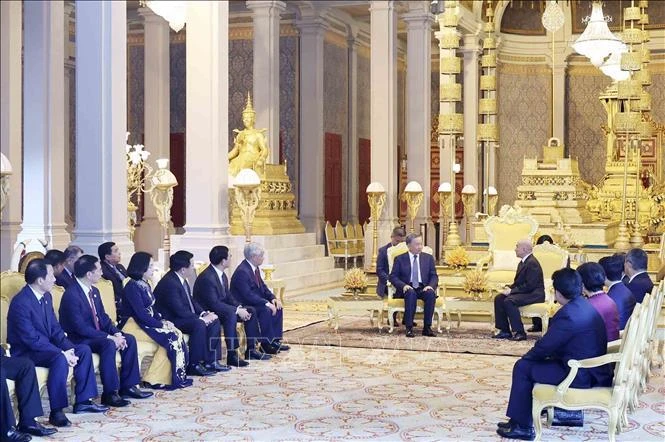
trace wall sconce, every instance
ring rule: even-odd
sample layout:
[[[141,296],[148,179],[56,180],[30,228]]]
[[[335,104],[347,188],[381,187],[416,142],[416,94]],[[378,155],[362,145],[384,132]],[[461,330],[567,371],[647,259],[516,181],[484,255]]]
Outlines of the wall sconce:
[[[11,164],[9,160],[4,154],[0,153],[0,221],[2,217],[2,212],[7,202],[9,193],[9,178],[13,171]]]
[[[471,244],[471,219],[475,211],[476,198],[477,192],[476,188],[472,185],[469,184],[464,186],[462,190],[462,201],[464,206],[466,219],[466,240],[467,244]]]
[[[411,228],[410,230],[413,234],[415,226],[414,225],[416,216],[419,208],[422,203],[424,194],[423,190],[420,184],[416,181],[412,181],[407,184],[401,198],[406,201],[409,215],[409,217],[411,220]]]
[[[139,144],[131,145],[127,143],[131,132],[126,132],[126,144],[127,192],[128,229],[129,229],[130,240],[133,240],[134,234],[138,221],[137,212],[141,199],[141,193],[146,191],[145,184],[150,178],[153,172],[152,168],[147,162],[150,152],[146,151],[143,144]],[[135,204],[133,200],[135,194],[137,203]]]
[[[498,200],[498,194],[497,189],[492,186],[487,187],[483,192],[483,196],[487,197],[488,213],[489,216],[494,216],[495,214],[496,207]]]
[[[371,182],[366,189],[368,201],[370,208],[370,219],[372,220],[373,228],[372,256],[371,258],[370,271],[375,272],[376,270],[377,255],[378,249],[378,224],[386,199],[386,193],[384,188],[380,182]]]
[[[151,200],[156,209],[158,219],[164,231],[163,248],[166,259],[170,256],[170,248],[169,227],[171,216],[171,209],[173,202],[173,188],[179,184],[175,176],[168,168],[169,159],[159,159],[156,161],[158,168],[149,180],[153,187],[146,191],[151,193]]]
[[[449,182],[441,183],[437,191],[439,195],[441,223],[440,224],[441,247],[440,258],[442,262],[444,255],[443,248],[446,241],[446,226],[448,222],[448,213],[450,213],[449,205],[451,201],[452,186]]]
[[[246,243],[251,242],[251,232],[256,210],[260,200],[260,188],[261,180],[258,174],[253,169],[241,169],[235,177],[233,182],[235,201],[241,213],[241,217],[244,225]]]

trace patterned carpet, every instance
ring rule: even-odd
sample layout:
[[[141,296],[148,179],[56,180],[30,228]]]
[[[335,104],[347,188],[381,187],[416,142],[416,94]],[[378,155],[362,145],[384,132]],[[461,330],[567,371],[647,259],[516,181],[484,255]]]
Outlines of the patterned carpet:
[[[48,440],[87,441],[172,441],[176,440],[247,441],[342,441],[356,439],[387,441],[482,440],[500,440],[495,432],[496,422],[504,420],[514,356],[479,355],[304,345],[294,345],[290,351],[266,362],[252,362],[249,367],[205,378],[195,378],[193,387],[171,392],[158,391],[154,397],[144,401],[134,400],[129,407],[111,410],[104,415],[86,414],[68,416],[74,424],[64,429]],[[665,436],[665,371],[657,370],[640,402],[640,408],[631,416],[629,429],[617,437],[619,441],[662,441]],[[599,412],[586,412],[584,428],[563,428],[545,429],[543,440],[600,441],[607,439],[607,416]],[[289,327],[303,325],[311,318],[321,319],[321,313],[311,306],[299,312],[295,306],[287,307]],[[414,341],[427,340],[417,335]]]

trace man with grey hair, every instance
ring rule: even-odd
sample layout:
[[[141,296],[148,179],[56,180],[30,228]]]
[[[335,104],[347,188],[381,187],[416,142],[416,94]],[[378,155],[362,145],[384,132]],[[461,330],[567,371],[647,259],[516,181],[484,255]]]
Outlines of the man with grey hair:
[[[624,265],[624,271],[625,275],[624,282],[636,298],[637,303],[641,303],[647,293],[651,293],[653,289],[654,285],[647,272],[648,262],[648,256],[644,250],[637,248],[632,248],[626,255]]]
[[[532,253],[533,247],[530,239],[521,239],[516,243],[515,254],[520,260],[513,283],[509,285],[499,294],[494,298],[495,326],[500,332],[492,337],[499,339],[508,339],[516,341],[523,341],[527,338],[521,318],[519,307],[545,301],[544,281],[542,267]],[[511,327],[515,335],[511,334]]]
[[[64,262],[64,268],[62,272],[56,276],[56,285],[60,286],[66,289],[72,283],[76,282],[74,274],[74,264],[83,254],[83,250],[79,246],[73,245],[69,245],[63,252],[65,261]]]
[[[396,257],[389,278],[390,282],[397,290],[396,297],[404,299],[405,306],[404,323],[406,330],[406,337],[413,338],[414,318],[418,300],[422,300],[424,304],[424,317],[423,336],[436,336],[431,327],[435,304],[438,281],[434,259],[429,253],[422,253],[423,243],[421,234],[412,234],[406,235],[406,243],[408,247],[408,253],[404,253]]]
[[[253,307],[257,314],[261,334],[257,339],[263,352],[269,354],[275,354],[279,352],[288,350],[289,346],[281,343],[283,324],[283,314],[282,305],[266,285],[261,276],[259,266],[263,264],[265,251],[261,245],[252,242],[247,244],[244,249],[245,258],[238,266],[232,276],[230,286],[231,292],[242,305]],[[249,348],[245,355],[245,359],[253,359]]]

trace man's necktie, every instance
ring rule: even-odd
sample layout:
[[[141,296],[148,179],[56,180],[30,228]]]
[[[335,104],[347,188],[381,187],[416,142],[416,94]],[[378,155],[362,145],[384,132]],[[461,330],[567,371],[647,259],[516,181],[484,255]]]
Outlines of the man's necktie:
[[[411,283],[414,288],[418,287],[419,286],[418,275],[418,255],[414,255],[413,258],[411,273]]]
[[[124,281],[125,277],[127,276],[123,274],[123,273],[118,267],[114,266],[111,267],[115,270],[115,271],[121,281]]]
[[[43,319],[44,323],[48,329],[49,326],[48,313],[47,314],[46,301],[45,296],[41,296],[43,297],[39,300],[42,309]]]
[[[222,274],[220,279],[222,290],[222,299],[224,299],[226,298],[227,288],[226,283],[225,276],[226,275]]]
[[[96,309],[93,296],[93,291],[91,288],[88,293],[90,304],[94,322],[96,330],[100,330],[99,318],[98,318]]]
[[[261,286],[261,277],[259,268],[257,267],[255,270],[255,276],[256,282],[258,286]]]
[[[185,289],[187,297],[188,302],[192,313],[196,313],[191,299],[191,291],[187,281],[184,281],[183,285]]]

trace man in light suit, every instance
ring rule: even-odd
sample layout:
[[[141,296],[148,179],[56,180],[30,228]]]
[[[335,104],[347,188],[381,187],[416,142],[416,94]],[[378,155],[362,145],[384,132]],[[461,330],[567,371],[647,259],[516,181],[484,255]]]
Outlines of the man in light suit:
[[[103,385],[102,404],[114,407],[124,407],[131,403],[124,398],[129,397],[139,399],[150,397],[153,393],[139,390],[137,386],[140,381],[140,369],[135,338],[131,335],[122,333],[115,325],[106,312],[98,289],[94,286],[101,278],[102,273],[99,260],[91,255],[83,255],[75,263],[76,283],[70,285],[64,292],[59,311],[60,324],[73,342],[88,345],[100,358],[100,376]],[[121,371],[119,377],[116,365],[116,351],[121,353]]]
[[[510,339],[516,341],[526,340],[527,338],[520,314],[519,307],[545,301],[545,294],[543,272],[539,262],[532,254],[533,247],[530,239],[522,239],[516,243],[515,253],[520,260],[513,283],[505,288],[503,292],[496,296],[494,300],[495,322],[496,327],[500,332],[492,337],[499,339]],[[510,333],[511,327],[515,335]]]
[[[648,260],[648,256],[642,249],[634,248],[629,251],[625,257],[624,272],[626,276],[624,280],[625,285],[629,288],[635,297],[637,303],[641,303],[647,293],[651,293],[654,285],[647,272]]]
[[[275,354],[281,351],[289,350],[289,346],[281,343],[283,324],[283,314],[282,305],[266,285],[261,276],[259,266],[263,264],[265,251],[258,243],[248,243],[244,249],[245,260],[240,263],[234,272],[231,279],[231,292],[242,305],[253,307],[257,315],[260,328],[260,346],[263,353]]]
[[[170,256],[170,269],[158,283],[154,291],[156,310],[162,315],[163,319],[169,320],[179,329],[190,336],[189,343],[190,365],[187,370],[188,375],[207,376],[232,369],[227,365],[221,364],[218,360],[221,356],[221,332],[220,323],[215,313],[205,310],[193,299],[188,280],[195,274],[194,268],[193,255],[189,252],[181,250]]]
[[[422,253],[423,243],[421,234],[413,234],[406,235],[406,243],[408,247],[408,252],[396,257],[389,278],[391,283],[397,290],[395,297],[404,298],[405,306],[404,323],[406,327],[406,337],[413,338],[414,318],[418,299],[423,300],[424,304],[424,317],[423,336],[436,336],[431,327],[435,304],[438,281],[434,259],[429,253]]]
[[[531,440],[535,438],[532,416],[532,390],[535,383],[557,385],[568,375],[570,368],[566,365],[570,359],[580,360],[604,355],[607,350],[607,336],[604,321],[593,306],[582,295],[582,279],[576,271],[568,268],[555,271],[552,278],[555,291],[555,301],[562,305],[551,320],[547,333],[520,359],[514,364],[509,402],[506,414],[509,418],[508,422],[499,423],[497,432],[500,436],[511,439]],[[612,381],[612,371],[609,365],[587,369],[580,369],[571,386],[573,388],[591,388],[597,386],[610,386]]]
[[[76,261],[83,255],[83,251],[80,247],[73,245],[69,245],[64,251],[63,253],[65,261],[63,271],[58,275],[56,275],[56,285],[63,287],[64,289],[68,288],[70,284],[74,283],[76,279],[74,275],[74,266]]]
[[[256,337],[259,333],[259,326],[255,316],[246,308],[239,304],[230,292],[228,278],[224,272],[229,265],[230,254],[227,246],[214,246],[209,253],[210,264],[198,275],[193,288],[194,298],[204,309],[214,312],[220,319],[223,326],[227,352],[227,365],[231,366],[242,367],[249,365],[246,361],[239,357],[237,351],[239,344],[236,327],[238,321],[243,321],[246,332],[248,352],[254,352],[249,358],[260,359],[260,355],[254,350]]]
[[[27,267],[25,273],[26,286],[13,298],[9,307],[7,322],[7,339],[11,347],[12,355],[29,357],[37,366],[49,368],[47,386],[51,411],[49,421],[53,426],[62,427],[72,425],[62,410],[68,406],[67,387],[67,379],[70,366],[74,369],[74,377],[76,389],[76,402],[73,409],[74,413],[91,412],[103,412],[109,409],[105,406],[96,404],[91,400],[98,395],[90,347],[84,344],[75,345],[66,336],[55,315],[50,291],[53,287],[55,280],[52,267],[42,259],[35,259]]]

